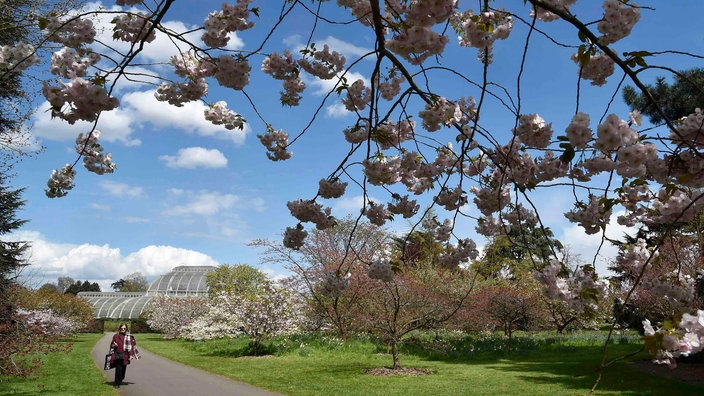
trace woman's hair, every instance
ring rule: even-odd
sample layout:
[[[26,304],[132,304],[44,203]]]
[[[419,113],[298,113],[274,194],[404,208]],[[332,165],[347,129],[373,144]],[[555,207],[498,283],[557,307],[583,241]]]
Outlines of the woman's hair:
[[[126,331],[129,331],[129,329],[126,323],[121,323],[118,327],[118,331],[123,327],[125,327]]]

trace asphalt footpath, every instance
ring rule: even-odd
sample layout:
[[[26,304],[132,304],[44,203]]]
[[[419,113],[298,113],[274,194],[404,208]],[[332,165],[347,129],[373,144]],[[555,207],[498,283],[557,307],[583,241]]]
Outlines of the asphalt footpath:
[[[120,388],[116,389],[121,396],[178,396],[182,395],[215,396],[272,396],[280,394],[261,389],[195,368],[165,359],[150,352],[139,346],[139,340],[137,337],[137,344],[141,356],[141,360],[134,360],[128,365],[125,380]],[[98,342],[91,352],[94,362],[102,371],[106,379],[104,386],[113,387],[114,369],[108,370],[102,370],[112,333],[106,333],[104,337]]]

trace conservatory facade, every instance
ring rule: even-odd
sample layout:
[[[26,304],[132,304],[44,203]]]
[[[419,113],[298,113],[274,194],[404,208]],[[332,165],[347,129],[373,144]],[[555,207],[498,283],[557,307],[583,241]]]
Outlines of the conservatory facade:
[[[208,273],[217,268],[212,266],[177,266],[167,273],[159,277],[151,284],[146,292],[79,292],[77,296],[85,299],[94,306],[96,319],[125,320],[130,320],[139,318],[154,297],[166,295],[176,297],[208,296],[208,289],[206,281]]]

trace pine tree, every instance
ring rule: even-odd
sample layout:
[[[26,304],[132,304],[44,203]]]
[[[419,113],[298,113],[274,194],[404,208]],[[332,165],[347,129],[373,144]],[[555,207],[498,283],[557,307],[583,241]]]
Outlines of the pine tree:
[[[625,86],[622,92],[624,101],[632,110],[638,110],[644,115],[648,117],[651,123],[659,124],[665,121],[663,115],[672,121],[693,113],[695,109],[704,107],[704,69],[697,68],[682,71],[674,75],[674,81],[671,85],[667,83],[665,77],[658,77],[654,85],[645,85],[659,106],[654,106],[647,96],[631,86]]]

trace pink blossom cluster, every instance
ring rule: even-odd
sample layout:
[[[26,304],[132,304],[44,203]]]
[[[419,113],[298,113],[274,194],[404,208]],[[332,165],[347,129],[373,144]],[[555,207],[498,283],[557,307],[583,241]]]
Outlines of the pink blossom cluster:
[[[386,41],[386,47],[390,50],[396,53],[405,59],[410,63],[416,65],[420,65],[428,58],[432,56],[441,54],[449,40],[447,37],[436,32],[430,27],[416,25],[412,25],[404,29],[390,39]]]
[[[671,325],[667,323],[662,327],[655,329],[651,324],[650,320],[646,319],[642,322],[644,329],[644,338],[646,343],[646,347],[653,356],[653,362],[659,364],[667,364],[671,369],[677,366],[676,358],[687,356],[700,352],[704,347],[704,310],[697,310],[696,315],[692,315],[688,313],[684,313],[677,327]]]
[[[78,48],[85,44],[89,44],[93,43],[97,32],[94,27],[92,21],[88,19],[75,17],[66,21],[62,21],[52,14],[48,18],[48,22],[44,30],[48,32],[47,41],[56,42],[68,47]]]
[[[384,205],[369,201],[368,205],[364,208],[363,213],[368,219],[372,224],[379,226],[383,226],[387,220],[392,220],[392,214]]]
[[[538,6],[534,6],[530,13],[530,16],[542,21],[547,22],[554,21],[561,18],[556,14]],[[566,12],[569,12],[569,7],[575,4],[577,0],[544,0],[545,3],[554,7],[555,8],[560,9]]]
[[[241,115],[235,113],[227,108],[226,102],[222,101],[218,101],[204,110],[205,119],[216,125],[223,125],[227,130],[240,129],[244,129],[244,120]]]
[[[593,139],[591,127],[589,129],[590,122],[590,118],[588,114],[579,112],[574,115],[570,123],[566,129],[566,135],[571,145],[576,148],[585,148],[588,143]]]
[[[371,100],[371,89],[365,86],[364,80],[359,79],[346,88],[347,95],[341,99],[347,110],[351,112],[364,110],[363,109],[368,105]]]
[[[270,126],[265,134],[258,134],[257,136],[260,141],[267,149],[267,156],[270,160],[275,161],[285,160],[291,158],[292,152],[287,150],[288,144],[288,134],[282,130],[273,130]]]
[[[68,79],[85,76],[89,67],[93,66],[101,59],[100,55],[94,52],[89,52],[82,59],[77,50],[67,47],[65,47],[60,50],[53,53],[51,61],[50,70],[51,73]]]
[[[609,114],[604,122],[597,127],[597,136],[594,147],[605,153],[608,153],[616,150],[621,146],[633,144],[637,141],[638,137],[637,132],[631,128],[626,121],[622,120],[615,114]]]
[[[602,6],[605,12],[602,20],[598,23],[597,28],[603,35],[598,39],[601,44],[608,45],[613,43],[629,35],[633,27],[640,20],[640,11],[636,3],[631,1],[627,4],[618,0],[605,0]]]
[[[118,15],[111,21],[114,25],[113,29],[115,33],[113,38],[121,40],[130,43],[137,43],[142,41],[151,42],[156,39],[156,34],[154,29],[152,29],[152,23],[148,20],[149,16],[141,12],[134,14],[134,13]]]
[[[614,73],[615,67],[615,61],[605,54],[602,53],[590,56],[588,63],[585,65],[580,65],[580,61],[577,54],[572,54],[572,60],[580,66],[580,77],[586,80],[590,80],[592,85],[598,86],[602,86],[606,83],[606,79]]]
[[[467,203],[467,197],[464,190],[461,186],[457,186],[456,188],[452,189],[445,187],[441,188],[441,190],[438,194],[435,201],[438,204],[442,206],[449,211],[453,211],[458,209],[463,206]]]
[[[568,173],[569,168],[569,164],[565,162],[560,158],[555,156],[553,151],[547,150],[543,157],[537,159],[536,164],[537,173],[535,175],[536,182],[541,182],[554,180],[564,176]]]
[[[83,157],[84,166],[90,171],[99,175],[107,173],[113,173],[116,168],[115,164],[110,153],[103,154],[103,148],[98,141],[101,132],[98,130],[93,130],[92,132],[85,135],[81,132],[76,140],[75,150],[79,155]]]
[[[556,260],[551,260],[542,270],[534,273],[534,278],[545,287],[544,294],[551,299],[563,301],[573,310],[580,313],[589,312],[594,312],[597,308],[598,302],[605,297],[608,292],[608,282],[603,279],[599,279],[591,266],[587,265],[576,269],[571,276],[565,276],[566,272],[562,263]]]
[[[245,86],[249,84],[249,76],[251,68],[247,60],[242,57],[235,57],[227,55],[221,55],[216,60],[217,69],[214,76],[220,85],[237,90],[242,90]]]
[[[637,143],[619,147],[617,153],[616,172],[622,176],[634,178],[641,178],[647,175],[648,165],[655,163],[658,159],[658,152],[655,144],[649,143]]]
[[[380,280],[384,282],[389,282],[393,281],[394,277],[394,272],[391,264],[389,260],[384,259],[381,259],[370,262],[367,274],[372,279],[376,279]]]
[[[345,8],[348,8],[355,18],[356,18],[364,25],[371,26],[373,22],[371,16],[372,12],[370,2],[366,0],[337,0],[337,4]]]
[[[572,222],[576,223],[584,228],[586,234],[595,234],[604,229],[609,222],[612,213],[612,209],[608,207],[605,201],[599,197],[590,194],[588,204],[580,201],[575,203],[575,208],[565,213],[565,217]]]
[[[397,195],[393,197],[393,201],[388,203],[387,207],[390,213],[402,215],[405,218],[410,218],[414,216],[418,211],[420,207],[416,200],[409,200],[409,196],[405,195],[401,197]]]
[[[319,78],[326,80],[332,79],[334,77],[344,69],[346,58],[336,51],[330,52],[329,46],[325,43],[323,50],[313,51],[312,56],[312,60],[305,58],[299,60],[298,63],[303,70]]]
[[[442,126],[450,126],[455,123],[461,121],[462,113],[459,105],[448,100],[445,98],[441,97],[432,102],[426,104],[425,109],[419,112],[419,117],[423,120],[422,124],[424,129],[430,132],[438,131]]]
[[[696,279],[689,275],[687,275],[675,270],[671,272],[655,278],[648,279],[643,283],[642,287],[658,297],[662,301],[666,302],[680,312],[683,312],[692,308],[692,303],[696,297]]]
[[[299,220],[301,222],[310,222],[315,224],[317,229],[322,230],[332,227],[335,223],[335,218],[331,214],[331,208],[324,208],[319,204],[312,200],[305,200],[299,199],[295,201],[289,201],[287,204],[292,216]]]
[[[301,98],[301,94],[305,88],[305,84],[300,78],[297,64],[293,59],[292,55],[289,50],[285,50],[282,56],[277,53],[273,53],[262,61],[261,70],[265,73],[269,74],[275,79],[284,81],[283,85],[284,89],[280,94],[282,104],[293,106],[297,106]]]
[[[663,188],[658,191],[657,197],[652,201],[652,206],[655,211],[651,221],[663,223],[678,221],[690,221],[697,215],[704,206],[704,192],[694,192],[681,189],[676,189],[673,191],[667,188]]]
[[[704,115],[699,107],[694,112],[683,119],[678,121],[676,131],[670,131],[670,137],[672,140],[681,144],[692,144],[698,148],[704,147]]]
[[[363,172],[368,179],[368,182],[374,185],[395,184],[401,180],[401,167],[402,161],[398,156],[390,157],[379,155],[373,160],[365,159],[362,164],[364,168]]]
[[[384,81],[377,81],[377,86],[379,91],[382,98],[389,101],[394,99],[400,92],[401,84],[406,81],[405,77],[396,69],[394,68],[386,75]],[[378,80],[378,74],[377,77]]]
[[[448,268],[455,268],[462,264],[474,259],[478,256],[478,251],[476,247],[476,243],[470,238],[463,239],[459,239],[456,244],[447,244],[445,247],[445,251],[438,256],[438,260],[440,264]]]
[[[371,134],[371,139],[378,143],[381,149],[388,149],[392,147],[399,148],[402,142],[413,140],[415,137],[415,121],[402,120],[397,124],[392,121],[386,121],[376,125]]]
[[[209,14],[204,23],[205,32],[202,36],[202,39],[205,44],[213,48],[225,47],[230,40],[229,33],[237,31],[241,31],[249,29],[254,26],[254,22],[248,21],[250,14],[248,7],[252,0],[237,0],[236,4],[231,4],[223,2],[221,11],[214,11]]]
[[[360,120],[362,121],[352,127],[344,129],[343,132],[345,138],[348,142],[353,144],[357,144],[361,143],[365,141],[370,137],[369,124],[367,120]]]
[[[538,148],[544,148],[549,145],[553,134],[552,123],[546,124],[544,119],[537,114],[519,115],[519,126],[513,130],[514,134],[519,138],[521,142],[527,146]]]
[[[287,227],[284,232],[283,239],[283,245],[288,248],[295,250],[299,250],[303,246],[308,233],[304,230],[303,226],[299,223],[295,228],[291,227]]]
[[[478,59],[483,62],[491,63],[492,59],[492,51],[494,42],[498,39],[506,39],[510,34],[513,24],[513,20],[509,13],[502,11],[486,11],[475,15],[471,9],[464,12],[455,14],[451,19],[452,24],[459,33],[459,43],[461,46],[472,47],[479,49]]]
[[[32,310],[17,309],[16,313],[18,319],[30,326],[36,326],[46,334],[62,337],[68,337],[74,334],[84,326],[84,325],[71,320],[63,316],[56,314],[52,309]]]
[[[334,271],[326,271],[324,276],[321,282],[321,293],[325,296],[331,298],[336,298],[342,295],[342,294],[349,286],[349,281],[352,274],[349,273],[342,275]]]
[[[333,179],[321,179],[319,182],[319,187],[318,194],[323,198],[338,198],[344,195],[348,183],[339,181],[336,177]]]
[[[208,90],[208,86],[204,78],[196,78],[194,79],[190,79],[184,83],[181,82],[163,83],[158,87],[154,95],[157,100],[166,102],[174,106],[181,107],[185,103],[199,100],[207,94]]]
[[[35,55],[35,48],[31,45],[21,42],[14,45],[4,45],[0,46],[0,73],[4,73],[10,71],[19,72],[39,62],[39,58]]]
[[[507,184],[502,186],[490,187],[489,186],[482,188],[473,185],[470,189],[470,191],[477,196],[473,200],[477,207],[483,215],[488,216],[499,211],[509,204],[511,198],[510,193],[510,188]]]
[[[59,170],[52,170],[51,176],[47,183],[48,188],[45,191],[46,195],[50,198],[62,197],[67,195],[69,190],[71,190],[74,186],[74,180],[76,173],[72,166],[67,164]]]
[[[99,113],[111,110],[117,107],[119,103],[118,99],[109,95],[107,91],[103,86],[97,85],[80,77],[76,77],[67,82],[60,82],[61,87],[52,86],[44,81],[42,92],[44,96],[50,104],[52,116],[58,117],[65,120],[70,124],[74,124],[77,120],[94,121]]]
[[[457,0],[435,0],[433,1],[415,1],[409,2],[391,1],[387,2],[387,14],[390,20],[398,20],[397,29],[391,39],[387,39],[385,44],[388,49],[398,54],[413,64],[418,65],[423,63],[428,57],[441,54],[449,41],[447,37],[433,30],[434,25],[446,22],[453,13],[457,5]]]
[[[187,330],[190,323],[202,317],[209,309],[208,299],[204,297],[196,297],[192,296],[180,297],[176,297],[165,295],[160,295],[154,297],[146,308],[147,315],[146,320],[151,329],[161,332],[164,338],[171,338],[180,337]]]
[[[626,245],[625,249],[619,252],[619,254],[616,258],[616,264],[623,269],[625,274],[636,275],[636,276],[642,271],[644,266],[649,264],[660,254],[648,246],[647,242],[643,239],[639,238],[634,242]]]
[[[446,219],[441,223],[434,217],[423,221],[423,226],[424,230],[434,237],[438,241],[445,242],[449,241],[454,227],[454,223],[452,219]]]

